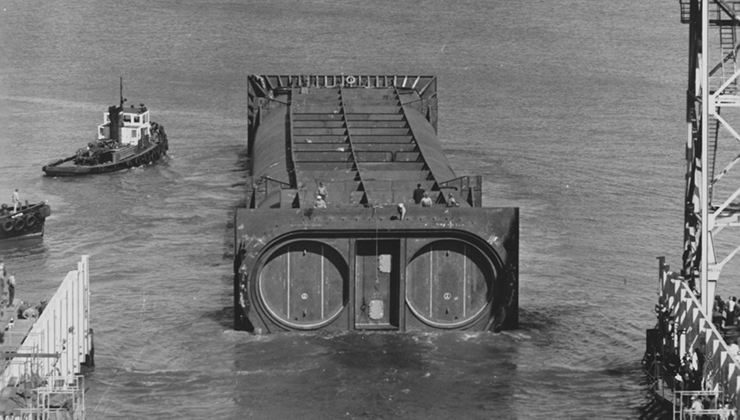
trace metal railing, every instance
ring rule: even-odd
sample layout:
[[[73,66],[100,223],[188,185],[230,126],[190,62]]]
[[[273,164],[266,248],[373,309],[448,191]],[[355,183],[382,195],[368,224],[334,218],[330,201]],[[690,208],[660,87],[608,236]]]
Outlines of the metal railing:
[[[659,266],[659,286],[660,303],[664,305],[673,324],[671,335],[680,361],[687,357],[692,357],[697,348],[704,353],[704,361],[701,373],[703,391],[713,392],[722,395],[736,407],[740,404],[740,364],[735,355],[732,355],[721,334],[712,322],[711,316],[705,313],[700,302],[688,282],[676,273],[670,271],[661,256]]]

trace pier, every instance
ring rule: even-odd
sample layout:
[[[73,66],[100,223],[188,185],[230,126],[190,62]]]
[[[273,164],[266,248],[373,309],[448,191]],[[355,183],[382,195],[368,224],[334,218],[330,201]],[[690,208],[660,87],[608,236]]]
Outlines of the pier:
[[[738,31],[740,24],[740,0],[680,0],[680,21],[689,25],[688,81],[686,95],[686,182],[684,206],[684,246],[679,270],[671,271],[664,258],[659,257],[659,276],[658,301],[655,311],[658,321],[656,327],[647,331],[647,345],[643,363],[648,376],[651,392],[662,407],[669,407],[674,419],[702,418],[715,419],[737,418],[740,401],[740,367],[737,344],[728,344],[728,339],[736,340],[739,332],[737,323],[725,321],[735,319],[734,302],[726,306],[721,299],[715,299],[723,270],[732,266],[731,272],[738,273],[732,261],[740,249],[737,229],[740,225],[740,178],[736,166],[740,159],[740,98],[737,81],[740,74],[737,57],[740,46]],[[661,417],[660,411],[651,406],[644,417],[651,418]]]
[[[740,406],[740,362],[737,355],[733,355],[725,339],[729,336],[737,336],[737,330],[713,324],[711,315],[705,312],[699,299],[686,279],[672,271],[661,256],[659,260],[659,301],[655,310],[658,321],[656,328],[647,331],[647,348],[643,363],[649,379],[650,391],[662,405],[668,405],[675,419],[688,418],[710,415],[722,416],[737,412],[736,407]],[[699,411],[690,408],[694,397],[711,404]]]
[[[84,420],[85,416],[83,367],[94,365],[93,331],[90,325],[90,303],[89,256],[82,256],[76,269],[68,273],[55,293],[48,301],[39,316],[19,319],[18,315],[20,304],[18,298],[0,318],[0,325],[4,330],[0,353],[3,364],[2,380],[0,384],[0,418],[25,419],[67,419]]]

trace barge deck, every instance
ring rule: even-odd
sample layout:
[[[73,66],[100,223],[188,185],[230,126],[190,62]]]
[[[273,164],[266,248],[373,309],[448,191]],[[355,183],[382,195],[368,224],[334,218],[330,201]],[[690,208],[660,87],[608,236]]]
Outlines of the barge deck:
[[[482,208],[482,177],[455,175],[437,138],[437,80],[435,76],[331,75],[251,75],[248,79],[249,106],[248,151],[250,162],[246,208],[237,209],[235,216],[234,306],[236,328],[256,332],[332,330],[497,330],[518,326],[518,207]]]

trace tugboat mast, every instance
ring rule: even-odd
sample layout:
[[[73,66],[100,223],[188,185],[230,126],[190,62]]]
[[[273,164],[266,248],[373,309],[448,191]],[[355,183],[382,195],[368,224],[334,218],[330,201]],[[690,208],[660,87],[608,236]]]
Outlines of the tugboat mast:
[[[119,105],[121,109],[123,108],[123,104],[126,100],[123,96],[123,91],[122,76],[119,76],[120,87],[119,92],[120,99],[120,103]]]

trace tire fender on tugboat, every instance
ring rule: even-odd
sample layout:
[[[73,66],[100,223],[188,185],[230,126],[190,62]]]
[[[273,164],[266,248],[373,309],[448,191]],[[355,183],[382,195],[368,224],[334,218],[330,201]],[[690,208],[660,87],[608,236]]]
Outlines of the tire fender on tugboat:
[[[14,227],[14,223],[13,220],[9,220],[11,219],[7,220],[2,224],[3,231],[9,232],[12,231]]]
[[[21,217],[20,217],[16,219],[14,223],[14,228],[16,231],[20,231],[23,230],[26,224],[25,221],[25,219]]]
[[[28,216],[25,221],[26,226],[30,228],[31,227],[35,226],[36,222],[36,218],[35,215],[32,214]]]

